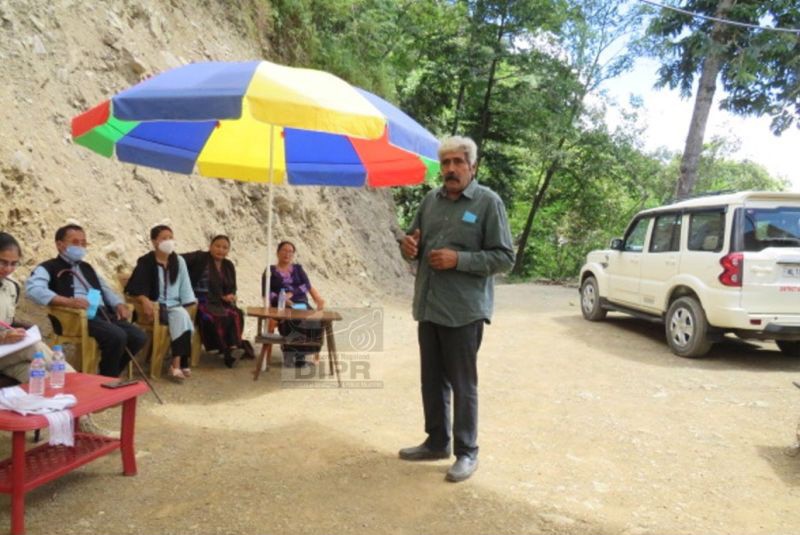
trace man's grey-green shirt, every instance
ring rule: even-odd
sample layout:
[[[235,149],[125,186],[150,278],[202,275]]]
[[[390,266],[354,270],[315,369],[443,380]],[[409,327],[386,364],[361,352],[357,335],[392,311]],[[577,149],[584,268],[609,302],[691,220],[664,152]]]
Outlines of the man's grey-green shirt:
[[[488,188],[480,185],[473,179],[456,201],[449,199],[443,186],[430,191],[422,201],[409,230],[409,235],[419,228],[418,262],[413,305],[414,320],[431,322],[450,327],[458,327],[480,320],[490,321],[492,315],[494,296],[494,274],[509,270],[514,262],[514,251],[505,207],[499,196]],[[457,267],[446,270],[436,270],[430,267],[427,258],[431,251],[444,248],[455,250],[458,254]]]

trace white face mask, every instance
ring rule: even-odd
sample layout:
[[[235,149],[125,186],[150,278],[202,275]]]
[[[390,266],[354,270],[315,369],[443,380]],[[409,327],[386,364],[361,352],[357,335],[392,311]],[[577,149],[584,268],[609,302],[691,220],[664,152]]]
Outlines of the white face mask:
[[[176,244],[174,238],[169,240],[164,240],[158,244],[158,250],[168,255],[174,252]]]

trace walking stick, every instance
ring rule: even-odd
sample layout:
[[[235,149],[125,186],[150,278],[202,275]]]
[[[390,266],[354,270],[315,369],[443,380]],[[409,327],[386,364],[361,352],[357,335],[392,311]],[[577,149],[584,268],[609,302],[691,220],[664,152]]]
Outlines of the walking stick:
[[[131,352],[126,345],[125,350],[128,355],[141,375],[143,379],[157,399],[159,403],[163,405],[164,402],[152,384],[148,379],[145,373]],[[88,293],[91,287],[92,288],[81,274],[77,271],[69,269],[70,270],[63,270],[56,276],[58,277],[64,271],[70,271],[81,282]],[[101,304],[97,309],[109,323],[113,323],[106,311],[104,304]]]
[[[159,402],[159,404],[164,404],[164,402],[153,385],[148,379],[146,374],[132,353],[129,348],[125,347],[125,350],[134,366]],[[107,314],[104,307],[98,307],[101,312],[107,321],[111,323],[111,320]]]
[[[164,402],[151,382],[150,382],[141,366],[132,354],[130,350],[126,346],[125,350],[129,356],[132,363],[148,386],[157,399],[159,403],[163,405]]]

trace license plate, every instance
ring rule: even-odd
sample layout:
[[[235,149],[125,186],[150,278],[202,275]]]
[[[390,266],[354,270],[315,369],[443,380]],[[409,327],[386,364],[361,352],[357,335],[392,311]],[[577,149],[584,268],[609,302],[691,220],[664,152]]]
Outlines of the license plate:
[[[783,274],[785,278],[796,279],[800,279],[800,265],[796,265],[783,268]]]

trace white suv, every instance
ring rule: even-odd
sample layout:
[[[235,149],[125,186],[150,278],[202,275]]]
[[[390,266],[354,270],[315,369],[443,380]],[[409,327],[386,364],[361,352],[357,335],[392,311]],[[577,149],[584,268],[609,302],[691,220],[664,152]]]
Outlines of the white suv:
[[[601,320],[612,310],[664,323],[667,341],[675,354],[686,357],[699,357],[707,353],[713,343],[729,332],[744,338],[774,340],[784,353],[800,357],[800,193],[743,192],[696,198],[640,212],[629,225],[623,238],[612,240],[610,249],[590,252],[580,274],[581,309],[584,317],[591,321]]]

